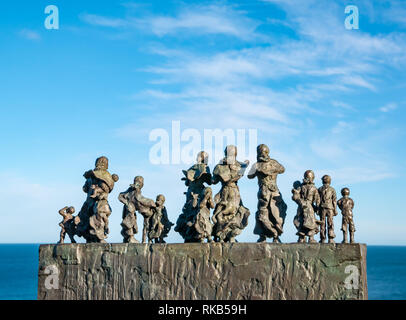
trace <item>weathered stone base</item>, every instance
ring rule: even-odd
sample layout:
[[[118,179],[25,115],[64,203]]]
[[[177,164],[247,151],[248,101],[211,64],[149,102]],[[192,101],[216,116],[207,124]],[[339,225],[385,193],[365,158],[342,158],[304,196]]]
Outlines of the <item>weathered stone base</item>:
[[[366,244],[323,244],[221,243],[204,244],[196,243],[181,244],[81,244],[41,245],[39,259],[38,299],[209,299],[367,299],[366,262]]]

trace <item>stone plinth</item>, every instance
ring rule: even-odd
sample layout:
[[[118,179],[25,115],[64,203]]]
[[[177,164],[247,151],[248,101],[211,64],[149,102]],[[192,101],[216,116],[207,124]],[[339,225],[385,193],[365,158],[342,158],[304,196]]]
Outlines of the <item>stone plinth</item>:
[[[204,244],[196,243],[181,244],[82,244],[40,245],[39,263],[38,299],[193,299],[367,299],[366,262],[366,244],[321,244],[223,243]]]

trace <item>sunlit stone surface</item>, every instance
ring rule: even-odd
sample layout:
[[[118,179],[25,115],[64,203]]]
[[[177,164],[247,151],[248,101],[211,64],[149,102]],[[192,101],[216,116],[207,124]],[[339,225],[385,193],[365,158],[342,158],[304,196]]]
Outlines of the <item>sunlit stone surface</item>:
[[[38,299],[213,299],[367,299],[366,262],[366,244],[303,244],[243,243],[218,243],[204,244],[196,243],[174,244],[96,244],[85,244],[41,245],[39,259],[39,272]]]

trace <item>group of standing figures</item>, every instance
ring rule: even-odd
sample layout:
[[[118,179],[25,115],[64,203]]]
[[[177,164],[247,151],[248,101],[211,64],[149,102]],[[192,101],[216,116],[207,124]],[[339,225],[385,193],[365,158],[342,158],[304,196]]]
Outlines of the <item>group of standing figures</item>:
[[[175,231],[179,232],[186,242],[204,242],[206,238],[208,242],[214,241],[223,242],[234,242],[237,235],[239,235],[248,223],[249,209],[243,206],[238,186],[238,181],[243,175],[250,162],[246,161],[242,163],[236,160],[237,150],[235,146],[228,146],[225,151],[225,156],[214,169],[212,175],[208,166],[208,157],[207,153],[203,151],[198,154],[197,159],[197,163],[188,170],[183,172],[185,176],[183,179],[188,189],[186,193],[186,202],[178,219],[176,224]],[[216,194],[213,200],[212,189],[204,184],[211,185],[221,182],[221,190]],[[210,221],[210,209],[214,209],[213,215]]]
[[[197,156],[197,163],[187,170],[183,170],[185,185],[187,186],[186,201],[174,229],[183,237],[185,242],[235,242],[237,237],[248,224],[249,209],[244,206],[239,191],[238,180],[242,178],[249,164],[248,160],[240,163],[237,159],[237,147],[228,145],[225,150],[225,156],[215,167],[212,174],[208,165],[208,154],[202,150]],[[293,184],[292,199],[298,206],[294,224],[297,229],[298,242],[316,242],[314,236],[320,232],[320,243],[328,242],[333,243],[335,238],[333,218],[338,214],[337,206],[341,209],[342,219],[343,243],[348,243],[347,232],[349,230],[350,242],[353,243],[355,230],[352,212],[355,203],[349,196],[349,188],[341,189],[342,198],[337,201],[336,192],[331,185],[331,178],[327,175],[322,177],[323,184],[318,190],[315,186],[313,170],[306,170],[303,182],[297,181]],[[73,243],[75,235],[84,237],[87,242],[104,242],[109,232],[108,221],[111,211],[107,198],[119,176],[108,173],[108,161],[106,157],[101,157],[96,160],[95,169],[87,171],[84,175],[86,180],[83,190],[88,196],[77,217],[73,216],[75,209],[71,207],[62,208],[59,212],[64,218],[61,224],[60,244],[64,242],[67,233]],[[285,169],[280,163],[269,156],[269,148],[262,144],[257,147],[257,162],[253,164],[248,174],[249,179],[257,178],[259,187],[258,196],[258,203],[254,233],[259,236],[258,242],[264,242],[269,237],[276,243],[280,242],[286,215],[287,207],[277,186],[277,175],[284,173]],[[142,242],[162,243],[174,224],[169,221],[165,205],[165,197],[160,194],[155,201],[142,196],[144,178],[138,175],[127,190],[119,194],[118,200],[124,204],[123,211],[122,230],[123,242],[130,243],[138,242],[133,236],[138,233],[136,211],[144,217]],[[221,189],[214,197],[210,185],[221,184]],[[212,216],[211,209],[215,209]]]

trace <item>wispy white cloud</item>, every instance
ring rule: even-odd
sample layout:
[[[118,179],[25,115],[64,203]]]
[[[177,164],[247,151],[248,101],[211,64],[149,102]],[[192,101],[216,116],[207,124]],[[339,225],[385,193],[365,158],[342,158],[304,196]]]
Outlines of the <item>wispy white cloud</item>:
[[[361,76],[357,75],[359,76],[349,76],[343,77],[341,78],[341,82],[346,85],[353,86],[355,86],[370,89],[371,91],[375,91],[376,89],[375,85],[374,85],[370,82],[369,82]]]
[[[173,17],[163,16],[158,16],[141,19],[140,22],[154,33],[159,36],[170,34],[178,34],[184,32],[192,32],[194,35],[199,34],[221,34],[228,35],[240,38],[245,38],[252,34],[257,26],[256,22],[246,17],[242,13],[227,6],[210,5],[208,6],[194,6],[181,10],[178,15]]]
[[[398,105],[395,103],[389,103],[379,109],[382,112],[386,113],[393,110],[397,109]]]
[[[177,14],[172,16],[164,15],[153,15],[141,17],[133,16],[128,16],[124,18],[117,18],[109,17],[93,14],[80,14],[81,20],[91,25],[118,28],[124,27],[134,29],[140,29],[147,32],[150,32],[160,37],[167,35],[182,36],[189,35],[193,36],[202,35],[225,35],[249,40],[251,36],[255,36],[255,29],[259,23],[245,16],[244,13],[224,5],[190,5],[182,8]],[[127,3],[126,7],[130,7]]]
[[[94,14],[87,14],[85,13],[80,15],[80,19],[85,22],[91,25],[97,26],[110,27],[114,28],[123,27],[129,26],[129,21],[125,20],[126,19],[116,18],[106,17]]]
[[[134,99],[146,98],[153,105],[165,105],[172,111],[159,113],[151,120],[143,119],[141,127],[154,128],[177,118],[198,128],[248,128],[253,124],[263,134],[261,138],[274,144],[283,141],[280,146],[287,155],[285,161],[295,164],[299,153],[305,153],[309,163],[327,163],[344,177],[355,176],[352,180],[357,182],[384,179],[393,175],[394,168],[381,166],[386,160],[382,153],[371,155],[370,150],[381,143],[371,136],[359,137],[360,125],[344,119],[347,112],[354,116],[361,103],[341,99],[340,93],[348,97],[359,92],[379,93],[383,75],[387,69],[401,69],[406,63],[404,52],[406,48],[405,38],[400,33],[372,34],[359,30],[352,32],[344,28],[344,8],[336,2],[308,1],[304,2],[272,0],[267,2],[280,6],[286,13],[287,19],[283,20],[283,25],[294,31],[297,36],[280,38],[278,42],[268,43],[265,36],[261,37],[257,27],[261,24],[281,24],[273,18],[263,21],[245,20],[243,13],[231,7],[213,7],[204,14],[210,14],[213,20],[196,18],[199,13],[188,8],[180,10],[177,15],[168,17],[161,16],[138,18],[157,36],[169,35],[182,37],[185,30],[199,29],[209,34],[218,33],[237,36],[237,29],[246,24],[250,26],[240,39],[260,39],[238,49],[227,49],[204,52],[162,44],[154,47],[149,51],[162,59],[141,70],[155,77],[150,83],[153,88],[134,94]],[[224,24],[215,30],[203,25],[205,20],[217,25],[220,16]],[[315,120],[315,116],[331,121],[331,117],[343,118],[329,127],[321,119]],[[300,144],[295,152],[287,152],[286,147]],[[372,122],[365,120],[362,124],[364,131]],[[359,168],[360,161],[364,164],[364,168]],[[300,165],[295,170],[304,169]],[[195,36],[202,35],[198,31]]]
[[[335,184],[340,184],[349,185],[358,183],[373,182],[379,181],[395,177],[393,171],[388,168],[385,168],[384,162],[372,167],[363,166],[347,167],[345,166],[333,168],[335,169],[327,168],[318,170],[319,176],[322,174],[328,174],[334,177]],[[381,166],[384,165],[384,167]]]
[[[19,31],[19,35],[24,38],[30,40],[37,41],[41,39],[41,37],[39,33],[37,31],[29,29],[23,29]]]
[[[335,107],[340,108],[341,108],[354,111],[356,109],[352,106],[344,102],[335,100],[330,103]]]
[[[331,133],[334,134],[341,134],[346,132],[349,130],[350,130],[354,129],[354,125],[351,123],[344,121],[338,121],[338,123],[331,129]]]
[[[184,108],[179,112],[179,116],[189,117],[197,114],[201,114],[199,123],[203,124],[204,114],[210,118],[214,112],[222,120],[221,125],[234,127],[238,123],[240,127],[244,123],[246,127],[251,123],[261,123],[265,121],[273,121],[285,124],[289,123],[288,115],[304,109],[311,110],[307,103],[311,100],[311,96],[306,96],[306,93],[293,91],[284,93],[259,86],[244,87],[223,85],[214,86],[210,84],[202,85],[194,89],[191,88],[178,92],[171,93],[159,90],[148,90],[133,97],[138,98],[144,95],[151,98],[169,103],[181,104]],[[175,113],[171,112],[168,116],[173,117]]]

